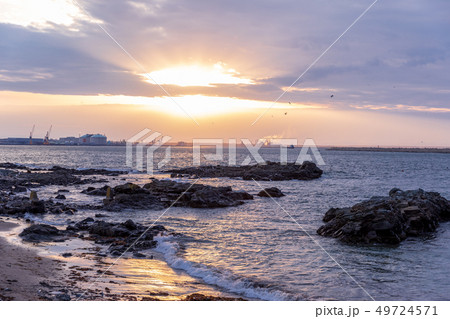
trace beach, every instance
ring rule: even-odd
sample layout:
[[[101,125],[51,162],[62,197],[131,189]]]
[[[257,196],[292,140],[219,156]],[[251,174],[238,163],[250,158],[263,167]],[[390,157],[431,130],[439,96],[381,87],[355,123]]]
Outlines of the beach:
[[[196,170],[189,168],[192,156],[186,148],[176,149],[178,162],[170,166],[152,176],[126,168],[124,148],[116,147],[107,148],[16,146],[0,147],[0,153],[10,164],[3,163],[0,169],[0,208],[3,221],[19,225],[3,224],[6,231],[0,232],[5,259],[1,262],[2,278],[19,282],[1,281],[2,296],[16,300],[206,300],[214,299],[251,300],[366,300],[371,298],[316,244],[318,243],[377,300],[419,300],[425,297],[445,301],[448,295],[448,277],[441,265],[449,258],[447,248],[450,242],[449,222],[430,220],[433,226],[424,236],[402,236],[400,227],[398,241],[393,241],[387,237],[373,237],[369,232],[357,237],[337,239],[327,234],[336,232],[334,226],[326,224],[323,219],[332,206],[345,215],[346,209],[374,196],[388,196],[395,187],[405,191],[422,188],[427,192],[437,192],[446,198],[450,198],[447,167],[450,163],[447,154],[390,152],[384,153],[321,150],[326,163],[322,173],[309,180],[299,180],[288,170],[285,175],[274,172],[278,180],[272,181],[269,169],[262,174],[249,168],[244,170],[253,174],[249,180],[234,175],[237,171],[224,168]],[[33,277],[14,277],[8,264],[23,264],[21,270]],[[377,240],[381,242],[386,238],[388,244],[350,245],[344,241]],[[272,161],[279,155],[276,149],[266,148],[260,151],[267,160]],[[384,200],[361,206],[372,216],[371,206],[386,205]],[[412,201],[410,207],[404,206],[412,214],[417,214],[414,206],[430,204]],[[299,149],[288,152],[290,162],[297,158]],[[242,162],[247,154],[238,148],[238,161]],[[385,223],[372,223],[378,229],[390,226]],[[264,197],[264,188],[270,191],[275,198]],[[419,198],[434,198],[434,193],[423,196],[418,190]],[[79,158],[83,153],[83,163],[74,163],[73,158]],[[404,198],[400,196],[396,205],[403,205]],[[25,150],[28,154],[27,161],[22,160]],[[203,175],[198,181],[190,175]],[[316,232],[324,226],[323,236]],[[31,192],[36,192],[37,199],[33,200]],[[336,223],[347,222],[337,217]]]
[[[35,250],[12,244],[4,238],[0,237],[0,253],[1,257],[0,268],[0,300],[40,300],[39,290],[42,288],[41,282],[48,280],[55,281],[61,281],[66,275],[60,261],[47,258],[40,257]],[[0,236],[10,231],[19,225],[15,223],[6,221],[0,221]]]
[[[110,270],[111,260],[105,260],[99,256],[94,263],[89,253],[66,260],[60,256],[50,256],[42,257],[47,253],[42,248],[30,247],[26,245],[12,243],[4,237],[15,237],[13,230],[21,225],[7,221],[0,221],[0,253],[2,257],[0,264],[0,299],[4,301],[29,301],[34,300],[49,301],[54,300],[65,301],[81,299],[86,300],[141,300],[146,301],[169,300],[240,300],[241,298],[227,294],[222,294],[208,288],[199,289],[200,292],[193,293],[186,290],[185,294],[171,294],[175,286],[184,284],[182,280],[176,281],[179,276],[175,274],[160,260],[144,260],[140,262],[136,260],[131,260],[118,264],[119,268],[118,272]],[[146,272],[147,279],[126,275],[128,270],[139,267]],[[118,289],[122,285],[128,285],[128,290]]]

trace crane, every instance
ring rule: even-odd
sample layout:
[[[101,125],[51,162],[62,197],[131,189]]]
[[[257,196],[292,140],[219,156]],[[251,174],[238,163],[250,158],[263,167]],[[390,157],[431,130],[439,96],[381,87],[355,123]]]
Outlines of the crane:
[[[43,144],[45,145],[49,145],[49,141],[50,135],[52,129],[52,125],[51,125],[44,138],[44,140]]]
[[[32,139],[33,134],[35,129],[35,125],[33,125],[32,130],[30,132],[29,140],[29,144],[31,145],[33,144]]]

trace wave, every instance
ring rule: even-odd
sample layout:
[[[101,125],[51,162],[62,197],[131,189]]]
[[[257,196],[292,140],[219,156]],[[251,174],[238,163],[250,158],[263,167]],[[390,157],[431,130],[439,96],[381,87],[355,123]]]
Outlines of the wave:
[[[200,263],[186,260],[177,255],[179,245],[172,241],[173,236],[156,236],[155,239],[158,243],[156,250],[157,251],[163,254],[166,261],[172,268],[182,270],[193,277],[202,279],[207,284],[218,286],[226,291],[238,294],[248,298],[273,301],[288,300],[293,300],[294,298],[290,294],[277,290],[260,287],[259,288],[257,283],[253,282],[246,278],[239,277],[229,272],[220,271],[211,267],[208,267]]]
[[[29,219],[28,220],[39,223],[40,224],[45,224],[53,226],[63,226],[67,224],[67,221],[58,222],[54,221],[49,221],[41,218],[35,215],[29,213],[25,213],[24,218],[25,220]]]
[[[81,171],[93,169],[103,170],[108,171],[113,173],[116,172],[125,172],[132,173],[136,171],[132,169],[127,167],[123,168],[119,168],[103,167],[87,167],[89,168],[83,167],[76,167],[75,169],[79,171]],[[140,172],[138,171],[137,171],[135,172]]]

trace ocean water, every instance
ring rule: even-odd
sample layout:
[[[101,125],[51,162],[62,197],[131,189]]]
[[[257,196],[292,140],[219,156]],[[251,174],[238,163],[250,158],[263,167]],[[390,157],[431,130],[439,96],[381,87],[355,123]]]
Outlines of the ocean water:
[[[229,185],[256,195],[262,187],[277,186],[288,196],[275,200],[258,197],[239,207],[212,209],[172,208],[167,211],[128,211],[108,214],[111,220],[122,221],[130,218],[140,223],[151,224],[156,220],[182,236],[157,238],[159,244],[155,251],[172,270],[182,278],[191,278],[217,290],[251,299],[270,300],[368,300],[372,297],[377,300],[448,300],[450,295],[450,278],[446,267],[450,260],[450,223],[442,223],[436,232],[426,237],[409,239],[397,246],[353,246],[316,235],[316,230],[323,224],[322,217],[329,208],[348,206],[377,195],[386,195],[391,188],[412,189],[421,188],[427,191],[437,191],[450,200],[450,154],[329,151],[321,148],[321,153],[326,165],[322,166],[324,173],[320,179],[309,181],[258,182],[229,179],[202,179],[199,183],[215,185]],[[125,147],[0,146],[0,162],[10,162],[43,167],[58,165],[67,167],[125,169]],[[192,154],[190,148],[172,148],[172,161],[168,167],[192,166]],[[79,194],[87,185],[70,187],[67,202],[92,203],[102,199]],[[110,179],[109,184],[113,185],[131,181],[143,185],[150,176],[133,171],[128,175]],[[265,160],[279,160],[279,149],[265,148],[259,151]],[[64,226],[68,216],[47,216],[41,221]],[[58,187],[52,186],[39,190],[40,198],[53,197]],[[92,216],[97,212],[81,211],[69,218],[75,221]],[[238,164],[248,155],[245,149],[237,149]],[[293,162],[297,157],[299,149],[289,150],[288,159]],[[157,178],[169,178],[164,174],[159,174]]]

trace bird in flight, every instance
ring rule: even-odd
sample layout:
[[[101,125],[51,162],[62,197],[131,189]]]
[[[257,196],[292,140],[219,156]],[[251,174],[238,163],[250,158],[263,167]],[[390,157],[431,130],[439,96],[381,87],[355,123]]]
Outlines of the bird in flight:
[[[333,94],[329,97],[333,98],[335,96]]]

